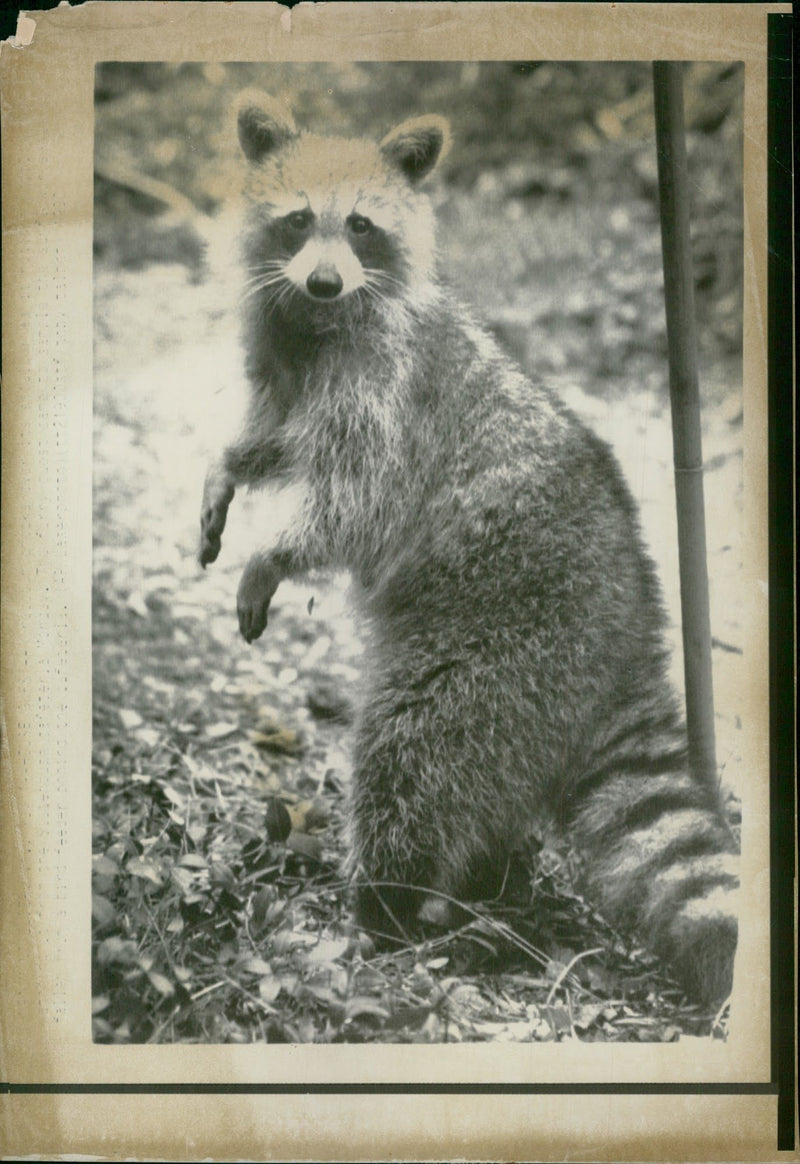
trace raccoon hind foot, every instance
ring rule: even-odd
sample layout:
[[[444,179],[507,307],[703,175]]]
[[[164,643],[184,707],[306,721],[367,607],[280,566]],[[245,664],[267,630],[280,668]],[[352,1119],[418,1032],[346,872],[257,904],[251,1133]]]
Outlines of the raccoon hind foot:
[[[357,925],[372,936],[386,939],[408,941],[414,928],[422,897],[420,891],[383,885],[378,882],[365,882],[354,887],[351,893],[351,906],[354,920]]]
[[[407,940],[413,935],[427,928],[446,930],[454,928],[468,918],[468,913],[460,911],[457,905],[432,889],[429,893],[419,889],[406,889],[399,886],[385,886],[378,882],[357,887],[352,893],[353,918],[360,927],[371,933],[383,934],[391,938]]]
[[[417,920],[421,923],[443,929],[450,928],[457,923],[456,910],[450,902],[439,896],[432,894],[424,897],[417,914]]]

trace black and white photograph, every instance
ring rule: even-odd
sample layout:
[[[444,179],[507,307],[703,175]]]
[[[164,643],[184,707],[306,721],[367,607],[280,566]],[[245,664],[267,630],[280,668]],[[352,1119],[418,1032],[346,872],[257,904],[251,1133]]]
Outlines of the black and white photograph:
[[[92,629],[92,1017],[95,1043],[417,1044],[514,1042],[659,1043],[729,1038],[735,961],[744,706],[742,556],[743,66],[723,61],[667,66],[673,154],[657,136],[658,71],[650,61],[468,61],[286,63],[100,62],[95,71],[93,276],[94,318]],[[688,256],[689,320],[679,285],[663,272],[683,247]],[[694,418],[670,402],[688,377],[700,390]],[[665,222],[673,191],[683,223]]]
[[[779,129],[791,110],[788,4],[304,3],[97,0],[22,13],[0,48],[3,278],[0,926],[0,1139],[10,1157],[115,1159],[752,1160],[795,1158],[793,816],[790,423],[790,158]]]

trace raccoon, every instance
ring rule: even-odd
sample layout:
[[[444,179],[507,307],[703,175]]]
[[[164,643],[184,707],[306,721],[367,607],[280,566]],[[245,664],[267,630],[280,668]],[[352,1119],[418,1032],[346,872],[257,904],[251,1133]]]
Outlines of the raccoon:
[[[265,629],[270,601],[280,581],[323,566],[349,570],[368,634],[369,693],[357,725],[350,811],[350,872],[356,919],[371,930],[401,929],[416,919],[447,920],[442,901],[478,895],[538,822],[548,821],[570,839],[581,859],[587,891],[611,922],[642,937],[699,1001],[718,1002],[729,994],[736,941],[736,845],[720,809],[717,790],[689,770],[685,724],[668,680],[662,604],[653,567],[643,548],[636,508],[612,454],[545,386],[527,379],[437,278],[432,207],[423,185],[448,148],[448,123],[434,115],[406,121],[378,142],[322,137],[298,131],[290,113],[269,97],[250,93],[239,103],[238,135],[247,163],[243,260],[248,275],[242,334],[251,395],[244,428],[209,471],[202,508],[200,562],[215,560],[235,488],[269,482],[301,486],[303,500],[290,527],[249,559],[236,600],[241,632],[252,643]]]

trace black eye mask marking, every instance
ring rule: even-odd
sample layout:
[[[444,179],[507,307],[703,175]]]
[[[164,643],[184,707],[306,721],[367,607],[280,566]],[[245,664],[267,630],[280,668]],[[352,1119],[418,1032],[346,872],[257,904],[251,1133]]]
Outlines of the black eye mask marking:
[[[404,260],[403,253],[394,239],[364,216],[352,215],[347,220],[351,247],[365,268],[375,272],[382,272],[395,278],[401,277],[407,265]]]

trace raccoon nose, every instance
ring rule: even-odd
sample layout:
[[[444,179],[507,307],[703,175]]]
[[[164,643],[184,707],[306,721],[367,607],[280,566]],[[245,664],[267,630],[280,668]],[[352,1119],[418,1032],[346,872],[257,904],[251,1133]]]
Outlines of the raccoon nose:
[[[307,287],[309,294],[316,298],[327,299],[333,299],[339,295],[343,287],[343,281],[335,266],[331,263],[319,263],[307,279]]]

